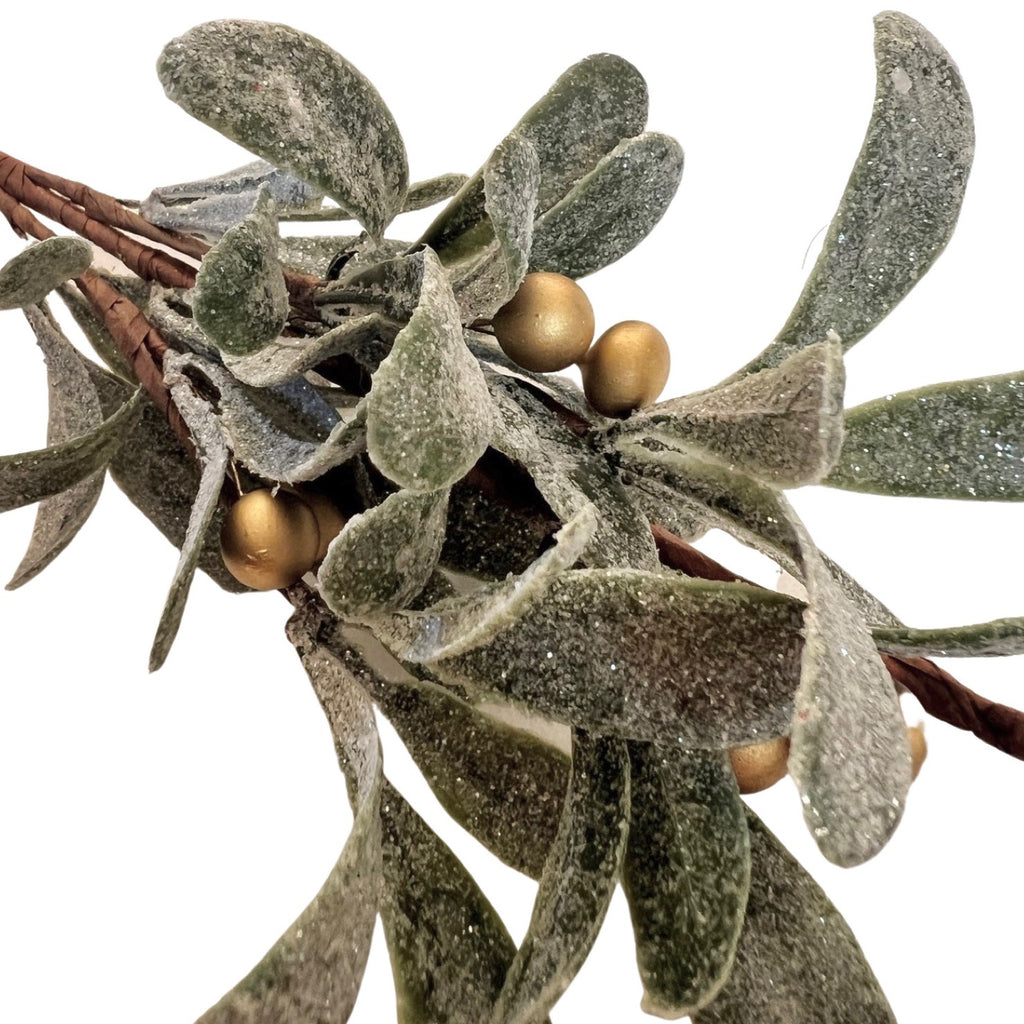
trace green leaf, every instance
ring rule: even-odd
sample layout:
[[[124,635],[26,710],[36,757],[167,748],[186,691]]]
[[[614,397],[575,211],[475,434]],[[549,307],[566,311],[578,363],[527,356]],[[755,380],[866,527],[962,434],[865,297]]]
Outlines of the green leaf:
[[[893,682],[861,613],[837,583],[794,513],[790,511],[789,518],[800,539],[808,602],[805,614],[805,639],[800,684],[795,701],[788,768],[801,794],[805,820],[822,853],[832,862],[847,867],[865,862],[884,846],[900,821],[911,780],[910,754],[905,725]]]
[[[326,193],[377,237],[401,208],[409,181],[405,148],[391,114],[370,82],[342,57],[316,39],[285,26],[252,21],[226,20],[200,24],[167,45],[158,60],[158,73],[167,96],[192,115],[251,151]]]
[[[541,174],[537,200],[539,215],[554,205],[620,141],[635,136],[644,128],[647,116],[647,86],[639,72],[625,60],[612,54],[593,54],[569,68],[517,124],[514,131],[532,144],[538,156]],[[477,229],[485,215],[483,173],[472,176],[420,239],[438,252],[453,244],[465,248],[465,235]]]
[[[846,436],[836,469],[822,482],[848,490],[904,496],[993,500],[1024,500],[1024,374],[1018,373],[928,386],[871,401],[846,412]]]
[[[30,307],[42,302],[49,293],[63,283],[82,274],[89,269],[92,259],[92,248],[89,243],[76,237],[55,237],[32,244],[0,268],[0,310]]]
[[[382,758],[372,705],[346,667],[316,644],[302,613],[297,613],[287,627],[331,727],[339,764],[345,775],[353,814],[352,828],[340,856],[315,898],[246,978],[200,1018],[199,1024],[278,1024],[349,1020],[360,987],[376,918],[382,874],[381,804],[383,787]]]
[[[164,361],[165,377],[172,399],[182,416],[194,441],[201,468],[200,482],[180,551],[180,555],[150,653],[149,671],[156,671],[163,665],[178,631],[192,581],[206,537],[215,514],[228,467],[229,455],[219,421],[210,404],[196,395],[189,380],[183,373],[186,358],[169,352]]]
[[[44,449],[10,456],[0,456],[0,512],[24,506],[67,490],[106,466],[137,423],[141,410],[141,392],[137,392],[124,406],[93,429],[71,439]]]
[[[571,777],[558,832],[545,865],[527,932],[508,971],[492,1015],[490,1024],[531,1024],[551,1008],[569,985],[591,950],[613,895],[626,843],[630,787],[629,760],[625,744],[615,739],[592,736],[574,729]]]
[[[449,492],[442,490],[425,493],[399,491],[386,498],[383,503],[351,518],[330,546],[318,574],[324,599],[335,614],[344,619],[369,620],[382,613],[406,607],[422,592],[437,564],[444,538]]]
[[[877,627],[872,632],[877,648],[888,653],[910,657],[998,657],[1024,654],[1024,617],[998,619],[984,623],[936,629],[917,629],[896,625]]]
[[[101,402],[82,357],[64,335],[45,307],[27,307],[25,313],[46,360],[49,397],[47,441],[50,446],[69,440],[98,427],[103,421]],[[7,586],[12,591],[32,579],[51,563],[71,542],[94,508],[102,490],[105,472],[101,469],[65,491],[42,500],[39,504],[28,550]]]
[[[737,376],[780,363],[795,350],[822,340],[830,329],[837,332],[847,350],[869,332],[909,292],[943,250],[956,224],[975,150],[972,108],[959,72],[948,53],[926,29],[904,14],[888,10],[875,18],[876,96],[865,140],[815,266],[792,313],[776,339]]]
[[[649,132],[621,142],[609,153],[558,202],[544,213],[536,222],[530,257],[530,270],[557,272],[573,278],[586,276],[618,260],[642,241],[663,216],[678,188],[683,169],[683,150],[670,136]]]
[[[749,837],[743,806],[727,754],[721,751],[689,751],[673,743],[653,744],[631,743],[630,750],[632,777],[629,837],[622,880],[633,923],[640,976],[644,986],[643,1011],[668,1020],[691,1015],[714,999],[731,971],[743,925],[751,874]]]
[[[458,173],[448,173],[411,184],[406,195],[402,212],[411,212],[426,208],[455,195],[468,179],[467,175]]]
[[[715,1000],[693,1018],[695,1024],[851,1024],[896,1024],[895,1018],[849,927],[821,889],[752,812],[747,810],[750,839],[751,884],[744,926],[729,981]]]
[[[695,395],[668,400],[630,418],[620,429],[626,436],[639,433],[694,449],[731,470],[738,470],[776,487],[795,487],[820,481],[836,462],[843,439],[843,397],[845,378],[841,346],[836,339],[798,350],[779,365]]]
[[[442,490],[465,475],[485,450],[492,434],[494,412],[482,371],[463,340],[459,314],[447,276],[434,254],[427,250],[417,256],[422,260],[423,274],[419,303],[407,326],[397,336],[391,352],[374,375],[366,407],[368,453],[376,468],[401,487],[419,491]]]
[[[487,1019],[515,953],[515,946],[498,915],[453,853],[387,782],[382,802],[384,884],[380,909],[395,978],[399,1024],[479,1024]]]

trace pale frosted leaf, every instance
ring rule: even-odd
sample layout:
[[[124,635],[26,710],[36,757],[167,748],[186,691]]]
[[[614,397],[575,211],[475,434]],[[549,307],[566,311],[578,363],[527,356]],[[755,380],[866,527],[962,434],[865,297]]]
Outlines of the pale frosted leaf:
[[[411,318],[419,306],[424,286],[424,277],[428,272],[434,277],[434,270],[427,271],[425,252],[418,251],[409,255],[388,255],[378,259],[372,252],[365,255],[356,249],[345,262],[336,281],[324,287],[315,298],[321,310],[330,313],[333,306],[342,309],[341,316],[349,316],[353,307],[375,307],[395,321],[404,322]]]
[[[872,857],[885,845],[901,819],[911,779],[910,754],[902,715],[893,682],[862,615],[833,576],[792,510],[789,518],[800,540],[808,602],[805,614],[805,640],[800,682],[793,718],[788,769],[801,794],[805,820],[824,856],[840,866],[854,866]]]
[[[367,448],[372,462],[386,476],[403,488],[426,491],[447,487],[466,474],[487,447],[492,432],[494,412],[482,371],[464,343],[459,315],[448,278],[434,254],[428,250],[418,255],[423,261],[423,279],[419,302],[407,326],[397,336],[391,352],[376,371],[367,401]]]
[[[927,30],[904,14],[888,10],[875,18],[876,96],[864,143],[817,260],[799,300],[778,337],[740,373],[778,364],[794,350],[821,340],[830,329],[836,331],[847,349],[861,339],[907,294],[943,250],[956,224],[974,152],[973,114],[960,74],[947,52]]]
[[[455,195],[468,179],[467,175],[458,173],[449,173],[436,176],[432,178],[416,182],[410,185],[403,205],[403,212],[410,212],[426,208]]]
[[[744,926],[730,978],[716,999],[694,1017],[694,1024],[897,1024],[891,1010],[847,923],[815,882],[749,809],[751,884]]]
[[[71,440],[98,427],[104,419],[100,399],[82,357],[64,335],[46,309],[33,306],[24,310],[46,360],[49,400],[47,444],[52,445]],[[39,502],[29,548],[6,588],[12,590],[27,582],[43,570],[67,547],[91,513],[101,493],[105,472],[101,469],[62,492]]]
[[[631,772],[631,806],[628,843],[622,882],[630,907],[640,976],[644,986],[643,1010],[668,1020],[690,1015],[713,1000],[729,975],[742,929],[750,882],[750,847],[744,809],[727,754],[721,751],[682,750],[676,743],[631,744],[630,748]]]
[[[846,413],[846,436],[837,466],[823,483],[850,490],[904,496],[993,500],[1024,500],[1024,372],[939,384],[877,399],[851,409]]]
[[[509,626],[464,653],[450,655],[441,650],[429,665],[445,681],[467,687],[475,694],[490,694],[560,722],[627,739],[671,739],[689,747],[731,747],[788,731],[803,645],[801,602],[740,583],[712,583],[674,574],[608,569],[566,571],[552,578],[545,589]]]
[[[402,206],[408,182],[406,153],[395,122],[376,90],[359,71],[320,41],[286,26],[252,21],[224,20],[198,25],[167,45],[158,60],[158,75],[168,96],[192,115],[261,157],[323,191],[378,237]]]
[[[191,352],[217,364],[222,362],[222,353],[193,317],[190,302],[192,291],[184,292],[178,289],[168,289],[154,285],[151,290],[145,318],[154,326],[173,349],[183,352]]]
[[[338,254],[355,249],[361,237],[357,235],[304,235],[300,236],[284,235],[279,239],[278,254],[283,265],[320,278],[326,278],[328,271]]]
[[[382,874],[381,801],[383,787],[382,758],[372,705],[347,668],[316,644],[301,613],[289,620],[288,632],[299,653],[330,726],[340,767],[345,774],[353,816],[353,824],[341,854],[315,898],[248,975],[200,1019],[200,1024],[309,1024],[313,1022],[343,1022],[348,1020],[360,988],[376,918]]]
[[[131,433],[141,412],[141,390],[115,413],[109,416],[95,428],[71,439],[44,449],[8,456],[0,456],[0,512],[30,504],[64,491],[107,466],[118,449]]]
[[[625,422],[624,434],[643,433],[704,451],[711,459],[778,487],[793,487],[817,482],[835,465],[843,439],[843,396],[845,379],[841,345],[835,340],[812,345],[792,355],[779,365],[699,394],[665,401]]]
[[[332,541],[318,574],[323,596],[331,610],[341,618],[360,620],[371,619],[381,613],[406,607],[424,588],[437,564],[444,538],[448,498],[446,489],[427,493],[400,491],[391,495],[381,504],[349,519],[341,533]]]
[[[204,257],[197,273],[193,301],[193,310],[196,322],[219,349],[237,355],[244,355],[258,350],[278,336],[285,325],[289,312],[289,295],[277,254],[277,224],[273,199],[265,187],[257,194],[251,212],[229,229]]]
[[[634,137],[644,128],[647,116],[647,86],[639,72],[623,58],[610,54],[594,54],[582,60],[562,74],[547,93],[523,117],[513,130],[533,144],[539,159],[541,173],[537,209],[540,214],[554,205],[622,139]],[[484,191],[482,171],[471,177],[421,238],[436,251],[445,248],[476,228],[484,218]]]
[[[30,245],[0,268],[0,310],[23,308],[41,303],[49,293],[63,283],[84,273],[90,266],[92,259],[92,248],[89,243],[76,237],[63,237],[55,236]]]
[[[947,628],[917,629],[896,625],[889,625],[872,629],[873,637],[879,649],[888,653],[912,657],[998,657],[1024,654],[1024,617],[998,619],[988,622]]]
[[[544,213],[535,226],[530,261],[530,270],[557,272],[573,278],[586,276],[621,258],[643,240],[662,217],[677,190],[683,170],[683,150],[673,138],[657,133],[645,133],[620,143],[609,153],[558,202]]]
[[[491,1019],[492,1024],[532,1024],[542,1018],[567,988],[588,955],[601,926],[615,887],[626,843],[630,787],[630,768],[626,745],[619,739],[593,736],[574,729],[571,777],[558,832],[545,864],[528,930],[507,973]]]

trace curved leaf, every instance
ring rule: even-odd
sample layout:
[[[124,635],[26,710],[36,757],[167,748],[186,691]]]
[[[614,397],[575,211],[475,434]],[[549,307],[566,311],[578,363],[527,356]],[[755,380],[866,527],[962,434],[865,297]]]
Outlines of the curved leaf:
[[[405,199],[402,212],[411,212],[426,208],[455,195],[468,179],[467,175],[459,173],[448,173],[413,183],[409,187]]]
[[[896,625],[888,625],[873,629],[872,634],[878,648],[888,653],[911,657],[998,657],[1024,654],[1024,617],[1005,618],[977,624],[935,629],[917,629]]]
[[[42,302],[49,293],[63,283],[84,273],[91,265],[93,250],[89,243],[80,238],[55,236],[30,245],[0,268],[0,310],[29,307]]]
[[[286,26],[253,21],[223,20],[198,25],[167,45],[158,60],[158,73],[167,96],[193,116],[258,155],[326,193],[377,237],[401,208],[409,181],[405,150],[395,122],[376,90],[359,71],[320,41]]]

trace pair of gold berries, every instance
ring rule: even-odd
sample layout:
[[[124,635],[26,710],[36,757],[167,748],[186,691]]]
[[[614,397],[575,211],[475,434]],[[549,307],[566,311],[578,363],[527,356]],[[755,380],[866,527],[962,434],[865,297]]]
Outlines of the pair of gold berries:
[[[535,372],[557,372],[577,363],[580,367],[585,395],[594,410],[608,417],[624,416],[655,401],[667,382],[670,364],[669,348],[664,335],[649,323],[631,320],[613,325],[592,344],[595,328],[593,309],[583,289],[573,280],[558,273],[538,272],[528,274],[514,297],[493,316],[491,325],[501,349],[518,365]]]

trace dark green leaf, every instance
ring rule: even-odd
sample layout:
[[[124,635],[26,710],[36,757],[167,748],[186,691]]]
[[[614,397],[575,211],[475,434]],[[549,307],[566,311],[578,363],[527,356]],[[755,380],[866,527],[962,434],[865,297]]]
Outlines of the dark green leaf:
[[[888,653],[912,657],[997,657],[1024,654],[1024,617],[1000,619],[978,624],[936,629],[916,629],[892,625],[875,628],[872,632],[875,642],[879,649]]]
[[[622,880],[630,908],[636,942],[638,965],[645,992],[642,1009],[666,1020],[690,1015],[711,1001],[723,985],[732,966],[742,927],[750,883],[750,848],[744,809],[727,754],[720,751],[688,751],[673,743],[648,744],[634,743],[630,745],[631,772],[631,806],[628,844]]]
[[[0,310],[29,307],[42,302],[49,293],[63,283],[84,273],[90,266],[92,259],[92,247],[85,240],[74,237],[51,237],[31,245],[0,268]]]
[[[643,240],[662,217],[677,190],[683,169],[683,152],[676,140],[658,133],[645,133],[620,143],[609,153],[560,200],[540,217],[534,229],[533,245],[530,251],[530,271],[553,271],[576,279],[590,274],[621,258]]]
[[[745,368],[741,375],[778,364],[796,349],[821,341],[829,330],[836,331],[848,349],[887,315],[930,267],[948,242],[958,217],[974,152],[973,114],[959,71],[944,48],[920,24],[903,14],[888,10],[875,18],[876,96],[865,140],[818,259],[797,304],[776,340]]]
[[[846,435],[837,466],[823,483],[850,490],[904,496],[997,500],[1024,500],[1024,374],[1019,373],[934,385],[881,398],[849,410],[846,415]]]
[[[403,204],[409,180],[404,146],[392,116],[371,83],[349,63],[318,40],[285,26],[252,21],[224,20],[196,26],[166,46],[158,61],[158,74],[168,96],[192,115],[251,151],[322,190],[378,237]]]

